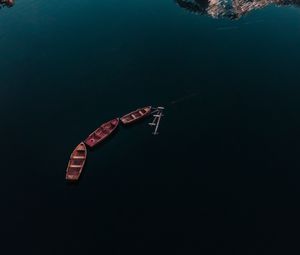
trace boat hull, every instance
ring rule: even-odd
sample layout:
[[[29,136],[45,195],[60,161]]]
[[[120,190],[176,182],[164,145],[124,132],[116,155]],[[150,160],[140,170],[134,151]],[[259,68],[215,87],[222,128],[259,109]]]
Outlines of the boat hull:
[[[87,150],[85,145],[82,141],[75,149],[71,154],[67,169],[66,174],[66,180],[69,181],[78,181],[79,178],[84,167],[87,155]]]
[[[115,131],[119,124],[119,118],[117,118],[103,124],[86,138],[84,142],[85,144],[91,148],[92,148],[103,141],[108,137]]]
[[[136,122],[144,118],[150,114],[151,112],[152,107],[150,106],[145,106],[147,107],[140,108],[136,110],[125,115],[120,119],[121,121],[124,125],[128,125]]]

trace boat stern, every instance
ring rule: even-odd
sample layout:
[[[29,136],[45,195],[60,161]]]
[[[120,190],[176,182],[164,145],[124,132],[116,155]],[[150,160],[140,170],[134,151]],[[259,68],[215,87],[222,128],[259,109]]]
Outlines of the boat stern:
[[[78,181],[79,178],[80,177],[76,175],[66,174],[66,180],[70,182]]]

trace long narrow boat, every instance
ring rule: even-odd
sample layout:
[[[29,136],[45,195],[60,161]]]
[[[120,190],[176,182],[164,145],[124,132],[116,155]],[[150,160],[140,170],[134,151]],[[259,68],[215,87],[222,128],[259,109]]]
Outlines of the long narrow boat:
[[[87,150],[85,145],[82,141],[75,149],[71,154],[67,169],[66,174],[66,180],[71,181],[77,181],[79,178],[85,164],[86,159],[87,155]]]
[[[86,138],[85,143],[87,145],[92,148],[93,147],[101,142],[113,133],[119,124],[119,118],[117,118],[103,124]]]
[[[152,106],[146,106],[146,107],[140,108],[121,117],[121,122],[125,125],[133,123],[145,117],[151,113]]]

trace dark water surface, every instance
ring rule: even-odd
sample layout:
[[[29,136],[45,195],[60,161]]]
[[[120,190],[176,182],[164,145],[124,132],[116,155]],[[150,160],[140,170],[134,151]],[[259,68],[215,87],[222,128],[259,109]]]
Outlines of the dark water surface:
[[[256,254],[299,254],[300,172],[300,89],[299,84],[300,44],[300,10],[295,0],[292,6],[284,6],[278,1],[255,8],[239,1],[249,9],[241,12],[227,4],[225,9],[216,10],[205,1],[139,0],[63,1],[17,0],[13,8],[0,8],[0,57],[1,175],[1,254]],[[74,147],[101,123],[138,107],[151,104],[167,106],[159,136],[154,137],[145,122],[127,129],[120,128],[115,136],[90,154],[84,173],[78,185],[68,185],[64,179],[69,156]],[[197,5],[196,10],[185,7]]]

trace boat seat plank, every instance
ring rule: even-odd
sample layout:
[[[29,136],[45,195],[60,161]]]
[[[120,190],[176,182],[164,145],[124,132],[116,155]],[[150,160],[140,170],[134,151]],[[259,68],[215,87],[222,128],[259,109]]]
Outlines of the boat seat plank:
[[[76,168],[74,167],[78,168],[82,167],[82,165],[78,165],[72,164],[68,167]]]
[[[76,159],[85,159],[85,156],[74,156],[71,158]]]

